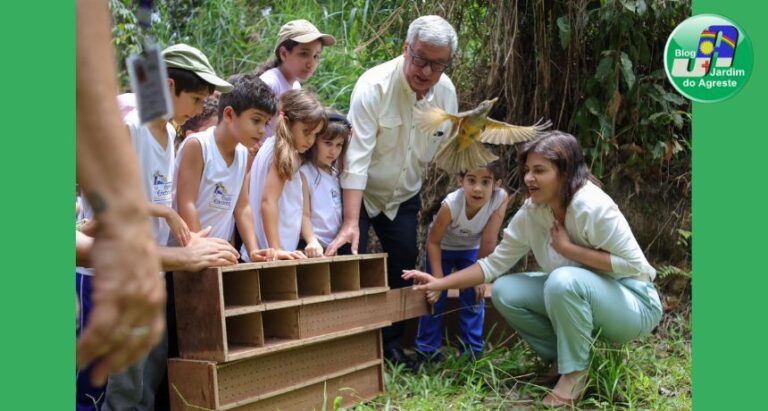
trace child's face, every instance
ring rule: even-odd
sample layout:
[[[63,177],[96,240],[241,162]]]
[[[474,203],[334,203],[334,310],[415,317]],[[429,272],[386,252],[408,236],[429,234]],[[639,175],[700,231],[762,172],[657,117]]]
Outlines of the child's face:
[[[250,149],[264,137],[266,125],[272,119],[270,114],[256,108],[252,108],[244,111],[238,115],[232,109],[228,112],[230,125],[232,134],[235,136],[239,143]],[[225,111],[232,108],[226,107]]]
[[[322,44],[319,39],[310,43],[300,44],[296,45],[291,51],[281,47],[281,57],[283,69],[294,78],[288,80],[299,80],[304,81],[310,78],[313,74],[318,66],[322,49]]]
[[[317,134],[322,128],[324,124],[320,123],[310,130],[310,125],[296,120],[289,128],[292,136],[294,147],[299,153],[304,153],[314,144]]]
[[[172,85],[171,92],[174,110],[174,120],[179,126],[183,125],[186,121],[202,112],[204,108],[204,103],[209,94],[207,90],[197,91],[182,91],[177,97]]]
[[[463,177],[459,177],[459,181],[464,191],[467,204],[470,208],[477,209],[481,207],[490,200],[493,190],[501,185],[501,180],[494,181],[493,176],[489,170],[485,167],[469,171]]]
[[[323,168],[327,169],[331,169],[333,165],[340,155],[344,144],[344,136],[339,136],[331,140],[322,139],[317,141],[315,150],[316,160],[317,164]]]

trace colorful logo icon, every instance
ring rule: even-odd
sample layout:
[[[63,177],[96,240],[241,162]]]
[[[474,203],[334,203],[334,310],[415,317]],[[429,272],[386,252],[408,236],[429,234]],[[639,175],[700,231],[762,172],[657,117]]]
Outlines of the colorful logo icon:
[[[736,24],[722,16],[706,14],[688,18],[677,26],[668,39],[665,49],[665,70],[670,81],[680,94],[694,101],[711,103],[722,101],[732,96],[744,87],[752,72],[753,59],[751,43],[743,31]]]

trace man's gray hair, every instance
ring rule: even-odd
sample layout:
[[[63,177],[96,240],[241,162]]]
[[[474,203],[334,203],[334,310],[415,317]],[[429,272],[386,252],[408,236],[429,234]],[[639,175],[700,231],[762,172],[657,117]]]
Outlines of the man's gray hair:
[[[454,57],[458,44],[457,33],[450,23],[441,17],[436,15],[428,15],[417,18],[409,26],[406,40],[411,46],[417,41],[424,42],[437,47],[449,46],[451,51],[451,58]]]

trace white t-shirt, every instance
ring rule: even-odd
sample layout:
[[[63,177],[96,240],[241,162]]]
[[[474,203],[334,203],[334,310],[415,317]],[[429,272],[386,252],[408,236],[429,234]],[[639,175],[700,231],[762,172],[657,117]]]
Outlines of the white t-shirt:
[[[441,204],[448,206],[451,213],[451,221],[446,230],[441,242],[441,249],[448,250],[465,250],[478,249],[480,245],[482,233],[489,219],[498,209],[506,199],[507,195],[505,191],[501,189],[494,189],[489,200],[476,213],[471,219],[467,219],[466,208],[466,198],[464,190],[461,188],[448,194]]]
[[[342,224],[342,200],[340,187],[337,173],[329,174],[321,170],[311,163],[305,163],[300,169],[306,180],[310,197],[311,219],[312,227],[315,235],[320,243],[324,248],[331,243],[338,233]]]
[[[631,230],[627,221],[612,199],[592,182],[588,182],[576,192],[566,211],[565,227],[569,237],[574,243],[586,247],[603,250],[610,253],[612,271],[604,273],[615,278],[634,277],[644,280],[653,280],[656,274],[655,270],[647,261]],[[478,261],[482,269],[486,282],[492,282],[498,277],[507,273],[521,257],[532,251],[537,262],[544,272],[548,273],[559,267],[581,265],[562,256],[552,247],[550,230],[554,223],[554,214],[548,205],[533,203],[529,197],[504,229],[502,240],[490,255]]]
[[[285,182],[281,196],[278,203],[278,231],[280,239],[280,248],[287,251],[295,251],[299,242],[301,231],[301,224],[303,213],[303,198],[302,183],[298,170],[291,179]],[[249,184],[249,200],[252,208],[254,219],[254,228],[260,248],[269,247],[264,228],[261,210],[261,204],[266,178],[274,159],[275,137],[269,137],[258,152],[253,162]],[[250,261],[247,251],[242,247],[240,256],[246,261]]]
[[[266,71],[259,77],[264,83],[270,87],[278,99],[285,92],[295,89],[300,89],[301,87],[300,83],[297,80],[290,84],[280,70],[276,67]],[[275,125],[277,120],[277,116],[274,117],[267,126],[265,132],[264,137],[261,142],[263,143],[267,138],[273,136],[275,131]]]
[[[203,161],[203,170],[195,204],[201,228],[212,227],[209,237],[223,239],[230,242],[235,227],[234,210],[241,191],[246,172],[248,151],[245,146],[238,144],[236,148],[233,162],[228,167],[216,144],[214,132],[217,127],[212,127],[204,131],[188,136],[181,145],[176,165],[176,182],[177,182],[182,153],[190,139],[195,139],[200,143]],[[169,240],[169,245],[178,245],[174,237]]]
[[[170,123],[166,123],[167,140],[165,149],[160,145],[151,133],[148,127],[142,126],[138,117],[138,111],[134,110],[124,117],[124,122],[128,127],[132,144],[138,159],[141,183],[146,200],[153,203],[171,207],[173,194],[173,182],[175,162],[174,138],[176,133]],[[159,245],[167,245],[170,229],[164,218],[152,217],[151,221],[153,229],[155,243]],[[85,218],[93,218],[93,210],[84,197],[81,216]],[[87,275],[92,275],[92,270],[78,267],[76,272]]]

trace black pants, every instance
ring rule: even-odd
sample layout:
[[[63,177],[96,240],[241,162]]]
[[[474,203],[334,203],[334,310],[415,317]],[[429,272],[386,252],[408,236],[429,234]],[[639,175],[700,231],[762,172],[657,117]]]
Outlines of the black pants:
[[[387,266],[388,283],[391,289],[409,287],[412,283],[401,278],[402,270],[415,268],[418,256],[417,238],[418,228],[417,216],[421,206],[420,195],[416,195],[401,203],[394,220],[390,220],[383,212],[372,218],[368,216],[364,205],[361,205],[359,224],[360,234],[358,252],[365,253],[367,248],[369,227],[372,226],[382,245],[383,251],[388,253]],[[399,322],[383,329],[383,341],[384,349],[401,348],[405,327],[405,322]]]

